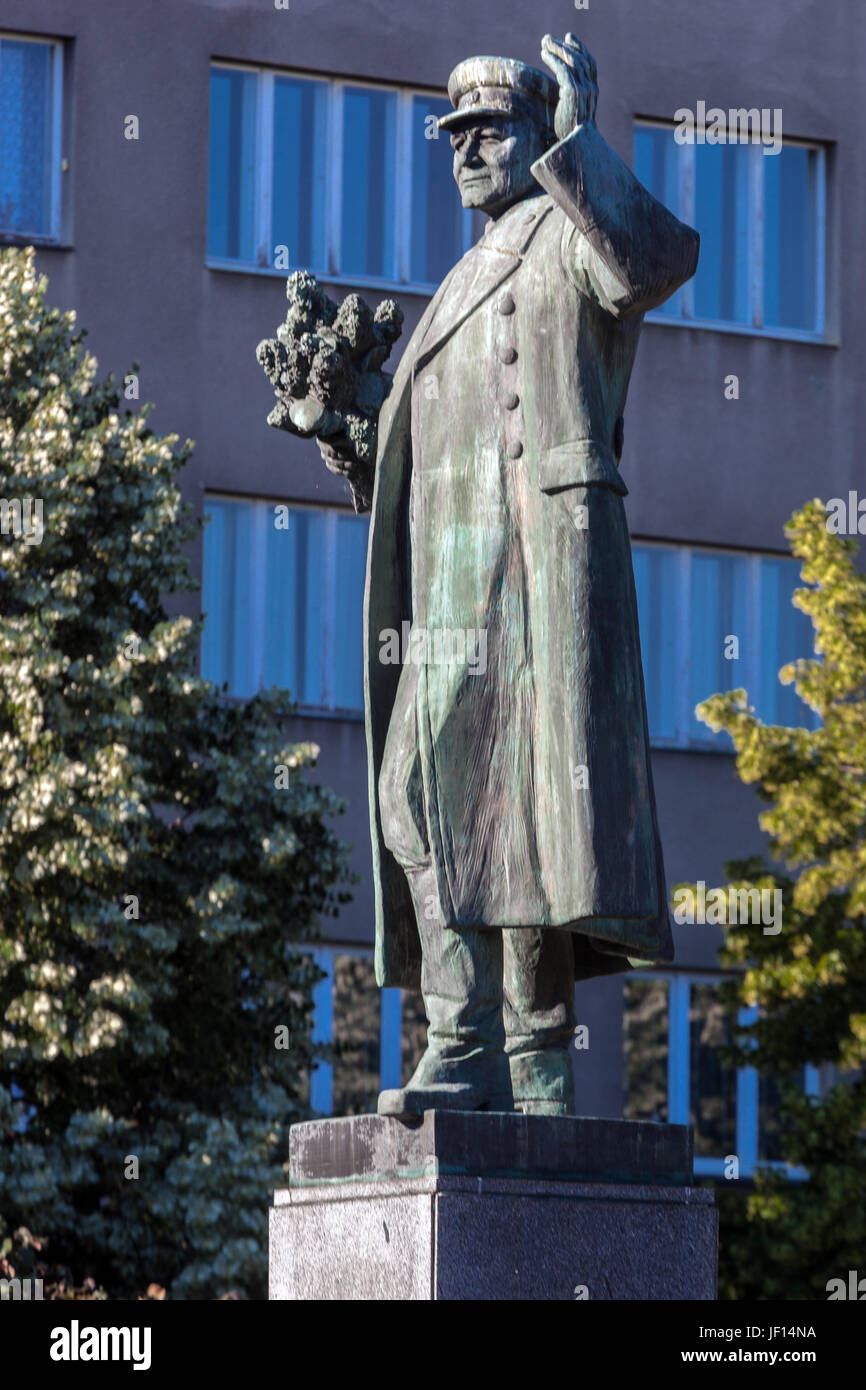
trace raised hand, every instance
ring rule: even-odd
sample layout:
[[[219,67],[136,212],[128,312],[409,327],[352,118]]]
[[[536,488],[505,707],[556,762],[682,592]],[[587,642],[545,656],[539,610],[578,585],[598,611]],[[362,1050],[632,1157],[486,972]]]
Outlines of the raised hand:
[[[555,116],[555,133],[558,139],[564,139],[578,126],[594,119],[598,93],[595,61],[587,49],[570,31],[562,41],[548,34],[542,40],[541,57],[557,78],[560,90]]]

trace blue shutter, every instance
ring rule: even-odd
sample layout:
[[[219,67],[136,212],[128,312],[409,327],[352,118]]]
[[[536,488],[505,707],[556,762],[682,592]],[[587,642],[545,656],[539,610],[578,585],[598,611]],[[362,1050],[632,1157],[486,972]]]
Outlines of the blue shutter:
[[[221,686],[229,680],[229,661],[230,641],[229,624],[233,600],[231,578],[228,569],[226,551],[226,504],[209,498],[205,501],[205,514],[210,518],[206,523],[203,545],[203,576],[202,609],[205,619],[201,642],[201,671],[203,678]]]
[[[690,659],[690,738],[699,741],[729,741],[726,733],[715,734],[694,715],[695,706],[713,694],[751,685],[750,663],[756,638],[750,619],[749,589],[750,577],[750,557],[694,551],[691,558]],[[739,640],[739,657],[725,657],[726,638],[733,635]]]
[[[210,82],[209,190],[207,250],[210,256],[254,264],[256,260],[255,229],[255,188],[257,75],[253,72],[213,67]]]
[[[274,80],[274,132],[273,145],[271,254],[276,245],[288,246],[290,262],[294,266],[327,272],[326,227],[326,182],[328,167],[327,132],[328,87],[326,82],[278,77]]]
[[[0,43],[0,229],[17,234],[51,235],[51,209],[53,89],[52,82],[53,45],[4,39]]]
[[[700,259],[694,282],[695,315],[700,318],[751,324],[752,317],[749,299],[749,163],[751,150],[749,145],[726,144],[695,146],[695,226],[701,237]]]
[[[265,596],[264,687],[277,686],[290,691],[293,699],[297,698],[296,683],[297,662],[295,649],[298,631],[297,604],[305,599],[304,585],[297,582],[297,544],[300,513],[290,508],[288,529],[277,529],[274,525],[274,510],[271,506],[266,536]]]
[[[397,97],[395,93],[371,89],[346,87],[343,99],[343,176],[340,274],[397,279],[395,244],[396,143]]]
[[[233,598],[229,623],[231,638],[231,649],[229,682],[232,693],[244,699],[257,693],[258,685],[251,667],[251,645],[254,596],[252,590],[252,504],[226,503],[229,521],[227,532],[227,558],[233,584]]]
[[[220,686],[227,682],[231,695],[247,697],[255,693],[255,684],[251,667],[251,505],[227,500],[207,498],[206,511],[212,518],[205,530],[204,540],[202,605],[206,618],[202,639],[202,676]]]
[[[322,704],[323,673],[322,668],[323,616],[322,596],[323,540],[321,515],[311,509],[291,507],[288,531],[277,530],[270,524],[265,574],[266,595],[265,608],[265,683],[288,688],[293,700],[302,705],[317,707]]]
[[[758,713],[764,722],[792,727],[804,726],[815,727],[818,717],[798,697],[793,685],[783,686],[778,679],[778,670],[787,663],[813,654],[812,626],[809,617],[794,607],[791,601],[794,590],[802,585],[797,560],[766,557],[761,560],[760,579],[761,637],[759,657],[761,665],[761,697]]]
[[[326,605],[326,590],[323,581],[327,559],[326,537],[327,513],[304,509],[295,513],[302,522],[299,534],[302,541],[302,551],[299,555],[299,600],[295,608],[298,619],[303,615],[303,634],[299,633],[296,648],[299,664],[297,681],[298,697],[302,704],[315,707],[329,707],[328,691],[325,686],[325,659],[326,643],[332,639],[331,616]]]
[[[777,155],[762,158],[764,174],[764,320],[767,325],[806,330],[816,329],[816,245],[817,217],[816,202],[817,156],[815,150],[786,144]]]
[[[336,608],[334,623],[334,635],[336,662],[333,707],[350,710],[363,710],[363,603],[369,518],[342,515],[337,518],[336,552],[337,558]]]
[[[448,134],[437,130],[437,138],[427,138],[428,119],[432,116],[438,118],[452,109],[449,101],[425,96],[415,96],[412,100],[412,183],[411,216],[410,278],[413,282],[438,284],[463,254],[463,216],[461,200],[453,178],[453,157]]]
[[[647,704],[648,722],[651,739],[673,740],[677,736],[676,717],[678,674],[676,668],[676,638],[677,604],[676,600],[677,552],[671,548],[635,544],[633,548],[633,562],[637,595],[642,657]]]

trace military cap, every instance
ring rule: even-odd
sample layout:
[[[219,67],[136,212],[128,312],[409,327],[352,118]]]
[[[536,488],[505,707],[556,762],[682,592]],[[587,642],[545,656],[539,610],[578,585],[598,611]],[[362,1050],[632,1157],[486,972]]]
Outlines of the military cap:
[[[447,130],[490,117],[503,118],[529,116],[553,128],[553,117],[559,94],[558,83],[549,75],[518,60],[497,57],[481,56],[467,59],[458,64],[449,77],[448,94],[455,109],[441,118],[438,123],[440,128]]]

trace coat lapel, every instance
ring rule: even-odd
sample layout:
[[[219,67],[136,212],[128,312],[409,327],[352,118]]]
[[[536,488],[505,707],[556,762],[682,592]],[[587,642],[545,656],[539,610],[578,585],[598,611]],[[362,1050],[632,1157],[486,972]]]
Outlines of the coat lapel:
[[[552,200],[547,197],[535,197],[523,201],[507,213],[496,223],[490,224],[479,242],[462,260],[441,287],[441,292],[446,290],[431,316],[429,327],[413,366],[413,376],[422,370],[465,321],[519,268],[524,254],[538,228],[552,209]]]

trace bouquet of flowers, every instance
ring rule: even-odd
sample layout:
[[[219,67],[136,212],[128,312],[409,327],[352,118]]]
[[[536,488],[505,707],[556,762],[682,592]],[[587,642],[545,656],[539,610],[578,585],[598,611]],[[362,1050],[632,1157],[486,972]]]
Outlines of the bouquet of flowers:
[[[394,299],[383,299],[374,312],[358,294],[349,294],[339,306],[328,297],[312,274],[301,270],[290,275],[285,288],[289,305],[285,321],[278,329],[276,337],[260,342],[255,353],[275,391],[277,402],[268,417],[268,424],[306,438],[316,436],[325,446],[325,458],[342,460],[335,470],[348,478],[357,502],[370,499],[376,454],[378,414],[394,378],[381,369],[402,331],[403,313]]]

